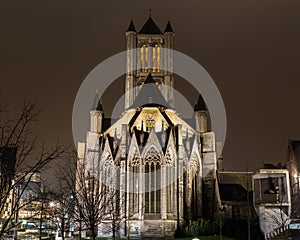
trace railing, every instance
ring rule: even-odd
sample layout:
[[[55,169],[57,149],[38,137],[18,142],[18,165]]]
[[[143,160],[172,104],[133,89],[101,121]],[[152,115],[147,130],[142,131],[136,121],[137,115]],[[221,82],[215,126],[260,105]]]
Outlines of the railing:
[[[265,239],[268,240],[278,236],[283,233],[289,229],[289,225],[286,225],[275,229],[271,232],[265,234]]]

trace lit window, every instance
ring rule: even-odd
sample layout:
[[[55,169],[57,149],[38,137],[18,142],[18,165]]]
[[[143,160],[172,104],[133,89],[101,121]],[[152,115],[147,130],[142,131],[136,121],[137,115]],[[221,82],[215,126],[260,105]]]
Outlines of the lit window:
[[[153,64],[152,71],[155,72],[160,72],[160,47],[157,43],[152,49],[152,60]]]
[[[155,123],[154,116],[151,114],[149,114],[146,120],[146,131],[150,131],[150,129],[155,127]],[[148,100],[150,104],[152,101],[152,97],[150,100],[150,97]]]
[[[146,44],[143,44],[140,49],[140,54],[141,70],[143,72],[147,72],[149,67],[149,62],[148,64],[149,58],[149,50]]]
[[[149,56],[148,58],[149,54],[149,50],[147,46],[145,49],[145,69],[146,73],[148,70],[148,66],[149,62],[148,63],[149,60]]]
[[[159,155],[157,149],[153,148],[150,148],[146,155],[145,160],[145,213],[160,213],[161,211],[161,194],[160,190],[161,186],[161,177],[160,164],[161,164],[160,160],[161,160]]]

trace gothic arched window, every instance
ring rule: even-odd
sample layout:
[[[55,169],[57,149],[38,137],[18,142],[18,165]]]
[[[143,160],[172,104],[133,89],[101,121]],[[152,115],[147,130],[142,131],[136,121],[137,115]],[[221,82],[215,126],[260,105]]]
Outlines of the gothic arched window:
[[[197,180],[198,180],[197,174],[198,176],[199,172],[199,168],[200,166],[198,157],[195,154],[192,158],[190,172],[191,178],[192,184],[191,182],[192,196],[192,203],[193,209],[192,209],[194,214],[198,213],[197,212],[197,205],[199,200],[199,196],[197,194],[197,188],[199,187],[198,184],[199,184]]]
[[[160,213],[161,211],[161,170],[160,172],[161,166],[161,159],[157,150],[153,147],[148,150],[148,151],[145,157],[145,209],[145,213]]]
[[[131,170],[130,174],[131,176],[129,181],[131,182],[131,187],[130,185],[131,191],[131,197],[130,206],[130,210],[133,214],[138,212],[139,200],[139,175],[140,159],[136,150],[131,160]]]
[[[114,189],[116,182],[116,178],[115,180],[116,175],[113,160],[111,154],[107,154],[101,165],[101,180],[100,191],[102,196],[105,196],[101,200],[105,207],[105,209],[104,207],[106,213],[109,214],[112,208],[112,206],[114,195],[110,190]]]
[[[143,44],[140,48],[140,56],[141,68],[142,72],[147,72],[149,67],[149,49],[147,45],[145,44]]]
[[[161,50],[159,45],[157,44],[156,43],[152,49],[152,71],[155,72],[160,72],[160,68],[161,68],[160,64],[161,58]]]
[[[166,168],[166,184],[167,182],[166,189],[166,195],[167,201],[166,199],[167,209],[167,213],[174,213],[175,207],[176,195],[175,190],[175,186],[176,172],[174,156],[171,155],[170,149],[168,149],[165,156]]]

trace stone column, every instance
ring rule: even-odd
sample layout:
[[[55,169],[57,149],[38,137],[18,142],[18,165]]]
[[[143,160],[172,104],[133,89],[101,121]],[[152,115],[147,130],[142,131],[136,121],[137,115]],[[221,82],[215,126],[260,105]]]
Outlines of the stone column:
[[[143,164],[142,166],[142,160],[140,160],[139,175],[139,206],[138,204],[139,218],[140,220],[144,219],[144,209],[145,205],[144,201],[145,187],[144,188],[145,180],[145,168]]]
[[[185,195],[187,209],[187,213],[188,219],[191,219],[192,217],[192,211],[191,207],[192,197],[192,182],[193,180],[192,171],[191,169],[187,169],[186,174],[186,197]]]
[[[177,179],[178,177],[177,184],[177,196],[178,194],[177,201],[177,211],[179,215],[179,218],[180,222],[183,218],[184,202],[183,203],[184,197],[184,187],[183,189],[184,181],[183,175],[184,173],[184,147],[182,141],[182,125],[179,124],[178,127],[178,132],[177,141],[178,145],[177,162],[178,160],[177,167]]]
[[[165,165],[162,165],[161,169],[160,167],[161,173],[161,186],[164,186],[162,187],[161,188],[161,213],[162,219],[167,219],[167,215],[166,213],[167,209],[166,208],[167,204],[166,191],[166,167]]]
[[[197,184],[196,195],[197,197],[196,196],[197,202],[197,217],[202,217],[202,179],[201,172],[200,172],[195,176],[196,178]]]
[[[136,32],[132,31],[126,33],[127,45],[127,70],[125,82],[125,109],[129,108],[132,104],[134,100],[134,94],[133,94],[128,91],[132,90],[135,86],[134,80],[135,78],[134,74],[135,74],[136,65],[137,61],[136,56],[137,55],[136,50],[137,45],[135,44],[137,43],[136,36]]]

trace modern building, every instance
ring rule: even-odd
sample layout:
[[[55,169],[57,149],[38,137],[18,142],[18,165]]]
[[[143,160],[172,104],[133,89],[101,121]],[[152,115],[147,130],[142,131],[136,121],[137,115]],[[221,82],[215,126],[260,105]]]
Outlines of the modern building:
[[[253,179],[254,196],[253,203],[256,211],[259,217],[260,227],[265,236],[266,240],[276,236],[282,232],[286,232],[290,223],[291,209],[291,201],[290,186],[289,173],[287,169],[275,169],[261,169],[256,173],[254,174]]]

